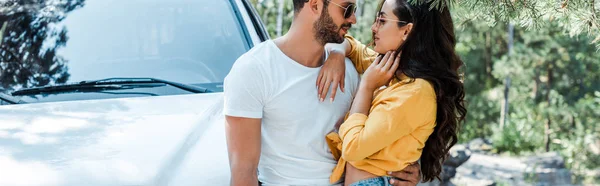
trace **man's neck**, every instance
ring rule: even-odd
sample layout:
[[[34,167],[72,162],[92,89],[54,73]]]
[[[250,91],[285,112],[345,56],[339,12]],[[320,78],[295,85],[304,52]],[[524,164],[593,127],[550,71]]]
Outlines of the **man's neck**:
[[[319,67],[322,65],[324,56],[324,46],[315,39],[311,32],[301,31],[300,28],[291,28],[286,34],[281,37],[273,40],[275,43],[283,53],[293,60],[297,62],[302,65],[309,67]],[[306,28],[303,30],[309,29],[313,29],[311,28]]]

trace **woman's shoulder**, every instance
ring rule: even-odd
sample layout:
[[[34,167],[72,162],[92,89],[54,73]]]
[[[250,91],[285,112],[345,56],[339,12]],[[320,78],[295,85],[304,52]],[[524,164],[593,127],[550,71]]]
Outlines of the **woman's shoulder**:
[[[435,92],[434,87],[432,83],[424,79],[420,78],[409,78],[411,79],[406,79],[397,83],[392,87],[389,87],[393,89],[392,92],[399,92],[413,94],[426,95],[430,96],[435,97]]]
[[[415,78],[413,83],[421,89],[423,89],[429,91],[434,91],[434,88],[432,83],[427,80],[420,78]]]

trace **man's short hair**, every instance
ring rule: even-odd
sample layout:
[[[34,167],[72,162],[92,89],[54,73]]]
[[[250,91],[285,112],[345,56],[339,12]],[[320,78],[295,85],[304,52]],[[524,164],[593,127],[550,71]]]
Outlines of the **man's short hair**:
[[[308,2],[308,0],[293,0],[293,2],[294,12],[297,13],[301,10],[306,2]]]
[[[305,3],[309,1],[310,0],[293,0],[294,13],[298,13],[303,7]],[[325,6],[326,8],[328,4],[328,1],[327,0],[323,0],[323,2]]]

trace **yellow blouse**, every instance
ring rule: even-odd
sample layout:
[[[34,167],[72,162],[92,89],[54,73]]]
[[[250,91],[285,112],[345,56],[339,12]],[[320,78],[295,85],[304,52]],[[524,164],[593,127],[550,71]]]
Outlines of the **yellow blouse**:
[[[402,75],[399,79],[395,79],[385,88],[375,92],[370,111],[368,116],[363,114],[357,113],[350,115],[340,127],[339,132],[327,134],[326,139],[334,157],[338,162],[330,178],[331,184],[339,181],[344,174],[346,162],[361,170],[380,176],[385,176],[387,171],[399,171],[419,159],[426,141],[433,131],[436,124],[436,114],[437,108],[435,92],[433,86],[427,81],[423,79],[412,79]],[[352,51],[348,56],[353,62],[360,74],[364,72],[377,55],[373,50],[365,51],[366,46],[355,40],[351,36],[346,36],[351,46]]]

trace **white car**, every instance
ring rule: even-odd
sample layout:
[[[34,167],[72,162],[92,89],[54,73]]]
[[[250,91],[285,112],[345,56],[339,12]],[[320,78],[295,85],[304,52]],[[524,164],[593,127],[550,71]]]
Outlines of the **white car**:
[[[0,75],[2,82],[0,90],[0,186],[38,185],[85,186],[228,185],[230,176],[224,131],[222,83],[235,60],[256,44],[269,39],[262,23],[248,0],[71,0],[61,1],[47,0],[39,5],[28,6],[13,4],[17,11],[0,14],[1,44],[24,55],[34,54],[34,57],[10,57],[5,50],[0,49]],[[48,34],[43,42],[31,42],[34,46],[17,44],[27,38],[27,33]],[[14,64],[21,64],[18,70],[6,70]],[[35,25],[49,20],[51,24],[44,26]],[[36,72],[22,74],[25,70]]]

